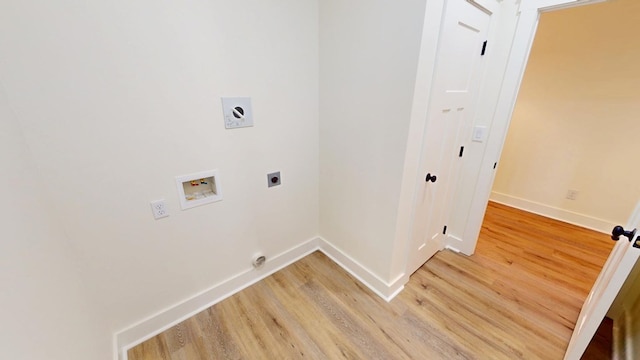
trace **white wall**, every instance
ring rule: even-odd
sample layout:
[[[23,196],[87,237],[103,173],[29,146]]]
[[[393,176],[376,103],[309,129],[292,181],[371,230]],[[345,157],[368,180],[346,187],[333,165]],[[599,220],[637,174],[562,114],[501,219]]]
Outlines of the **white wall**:
[[[107,330],[114,332],[250,268],[253,254],[260,250],[269,258],[318,235],[318,1],[260,0],[189,2],[159,1],[130,1],[82,2],[70,1],[6,1],[0,14],[0,80],[6,88],[9,105],[15,110],[43,184],[68,239],[93,307],[99,309]],[[216,168],[221,172],[224,201],[180,212],[173,176]],[[256,125],[252,128],[224,130],[220,101],[221,96],[252,96]],[[148,201],[166,198],[171,217],[154,222]],[[282,186],[267,190],[266,173],[281,170]]]
[[[89,306],[68,239],[57,222],[56,211],[43,193],[44,182],[34,165],[15,116],[8,106],[3,88],[0,83],[0,194],[3,199],[0,203],[0,281],[2,288],[0,295],[0,346],[3,358],[17,360],[106,358],[110,351],[110,333],[100,324],[97,309]]]
[[[637,34],[640,30],[640,3],[633,0],[617,0],[598,4],[545,13],[541,17],[540,23],[518,99],[494,186],[494,199],[568,221],[603,231],[609,231],[614,223],[624,223],[640,196],[639,175],[636,142],[632,140],[634,134],[640,133],[640,125],[636,115],[640,110],[640,70],[637,66],[640,49],[629,45],[637,42]],[[564,199],[568,189],[576,189],[580,192],[576,201]]]
[[[425,8],[425,0],[395,1],[352,1],[322,0],[320,4],[320,221],[321,235],[330,243],[384,281],[393,281],[392,268],[397,217],[413,95]]]

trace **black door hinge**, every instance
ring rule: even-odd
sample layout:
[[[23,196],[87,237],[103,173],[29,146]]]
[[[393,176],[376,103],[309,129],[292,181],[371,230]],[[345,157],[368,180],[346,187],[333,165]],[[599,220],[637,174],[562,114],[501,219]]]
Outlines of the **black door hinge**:
[[[481,54],[481,56],[484,56],[486,51],[487,43],[486,39],[483,43]]]
[[[445,225],[443,229],[443,234],[446,234],[447,230],[447,226]]]
[[[459,157],[462,157],[463,155],[464,150],[464,146],[461,146],[460,149],[459,153]]]
[[[496,169],[497,166],[497,162],[494,162],[493,167],[493,169]]]

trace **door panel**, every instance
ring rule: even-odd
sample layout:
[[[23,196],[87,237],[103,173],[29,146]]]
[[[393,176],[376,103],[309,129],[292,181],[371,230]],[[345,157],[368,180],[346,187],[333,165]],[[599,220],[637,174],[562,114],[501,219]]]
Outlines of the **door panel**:
[[[586,300],[580,313],[564,358],[566,360],[579,360],[605,316],[640,256],[640,249],[633,246],[640,246],[640,234],[636,233],[631,240],[621,236],[611,252],[589,295]],[[640,228],[640,201],[629,220],[626,229],[635,229]]]
[[[452,71],[446,78],[446,82],[445,86],[448,91],[469,91],[473,86],[474,74],[476,73],[475,64],[480,58],[481,48],[487,28],[489,16],[480,10],[469,4],[467,7],[475,8],[474,12],[470,14],[463,14],[451,25],[452,29],[451,39],[448,42],[456,44],[456,46],[449,46],[443,49],[444,55],[448,60],[444,65],[446,71]]]
[[[464,134],[470,133],[474,108],[484,63],[481,53],[483,44],[486,39],[491,17],[490,12],[465,0],[448,0],[446,4],[436,63],[436,70],[432,87],[432,96],[429,102],[428,118],[423,141],[421,168],[421,184],[416,193],[416,208],[412,236],[412,250],[409,256],[407,272],[412,273],[438,251],[442,249],[442,231],[450,211],[451,184],[455,184],[461,163],[458,155]],[[425,181],[426,173],[437,176],[436,182]]]

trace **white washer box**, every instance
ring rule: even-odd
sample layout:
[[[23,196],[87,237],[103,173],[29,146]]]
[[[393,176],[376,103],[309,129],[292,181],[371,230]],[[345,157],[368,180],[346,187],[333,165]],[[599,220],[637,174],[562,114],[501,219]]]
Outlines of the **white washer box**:
[[[220,182],[219,170],[210,170],[176,177],[176,181],[181,207],[183,210],[202,205],[223,200]]]

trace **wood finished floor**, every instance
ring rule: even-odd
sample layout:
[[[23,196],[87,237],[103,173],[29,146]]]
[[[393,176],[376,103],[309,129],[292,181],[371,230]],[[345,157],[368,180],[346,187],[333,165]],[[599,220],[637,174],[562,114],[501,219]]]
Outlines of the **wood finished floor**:
[[[609,318],[604,318],[592,340],[583,355],[581,360],[613,360],[613,320]]]
[[[183,322],[130,350],[129,360],[271,359],[562,359],[580,308],[613,244],[605,235],[490,202],[476,253],[470,257],[447,251],[440,252],[415,273],[401,294],[389,303],[383,301],[321,253],[317,252]]]

